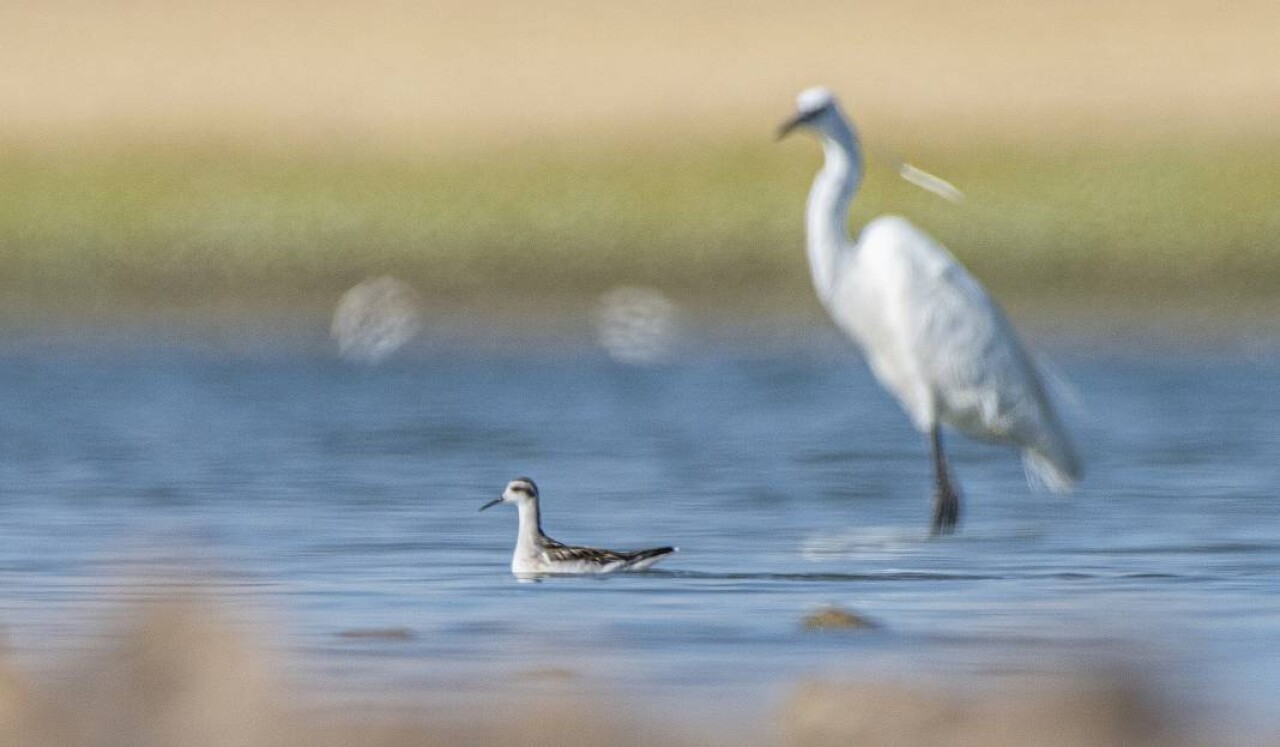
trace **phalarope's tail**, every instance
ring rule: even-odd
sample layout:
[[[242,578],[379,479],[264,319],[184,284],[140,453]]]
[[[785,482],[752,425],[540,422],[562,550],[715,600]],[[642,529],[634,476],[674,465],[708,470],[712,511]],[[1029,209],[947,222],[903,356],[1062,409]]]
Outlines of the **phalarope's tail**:
[[[626,553],[626,563],[625,568],[628,570],[642,570],[657,562],[663,558],[677,551],[677,548],[667,547],[653,548]]]

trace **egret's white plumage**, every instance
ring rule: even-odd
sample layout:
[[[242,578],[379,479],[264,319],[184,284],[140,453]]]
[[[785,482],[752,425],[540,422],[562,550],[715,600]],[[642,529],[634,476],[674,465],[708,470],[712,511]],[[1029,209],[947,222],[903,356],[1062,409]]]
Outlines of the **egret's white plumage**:
[[[519,528],[511,566],[513,574],[523,577],[557,574],[594,574],[643,570],[676,551],[671,546],[632,551],[617,551],[563,544],[547,536],[541,528],[538,487],[530,478],[522,477],[509,482],[502,496],[482,506],[481,511],[502,503],[516,504],[519,514]]]
[[[868,222],[854,243],[847,238],[848,207],[862,179],[863,165],[857,136],[833,94],[818,87],[799,94],[796,116],[784,126],[781,135],[801,126],[816,132],[824,147],[825,163],[814,182],[807,205],[806,228],[808,258],[817,295],[838,326],[859,344],[876,378],[901,403],[919,430],[931,436],[937,483],[934,532],[950,531],[958,518],[959,499],[942,451],[939,424],[946,424],[972,437],[1020,447],[1029,476],[1058,492],[1069,490],[1082,473],[1080,461],[1049,399],[1035,367],[1008,320],[980,283],[944,248],[904,218],[886,215]]]

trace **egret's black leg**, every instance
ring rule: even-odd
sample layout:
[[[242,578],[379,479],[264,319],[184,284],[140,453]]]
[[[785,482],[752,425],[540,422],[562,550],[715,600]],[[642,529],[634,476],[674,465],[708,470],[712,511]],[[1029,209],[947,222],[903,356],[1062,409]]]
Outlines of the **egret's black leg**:
[[[936,424],[930,429],[930,435],[935,474],[934,508],[931,532],[934,536],[953,533],[959,520],[961,496],[951,477],[941,439],[940,427]]]

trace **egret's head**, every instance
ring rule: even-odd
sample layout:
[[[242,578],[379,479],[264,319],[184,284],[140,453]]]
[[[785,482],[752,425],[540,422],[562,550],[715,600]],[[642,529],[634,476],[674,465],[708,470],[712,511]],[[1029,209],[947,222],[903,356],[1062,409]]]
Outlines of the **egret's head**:
[[[508,483],[502,495],[498,498],[491,501],[480,508],[481,511],[501,503],[520,503],[524,501],[535,501],[538,497],[538,490],[536,485],[530,478],[520,477]]]
[[[795,115],[782,124],[778,131],[778,139],[781,139],[797,128],[803,127],[821,131],[833,126],[841,120],[838,100],[830,90],[822,87],[814,87],[802,91],[797,97]]]

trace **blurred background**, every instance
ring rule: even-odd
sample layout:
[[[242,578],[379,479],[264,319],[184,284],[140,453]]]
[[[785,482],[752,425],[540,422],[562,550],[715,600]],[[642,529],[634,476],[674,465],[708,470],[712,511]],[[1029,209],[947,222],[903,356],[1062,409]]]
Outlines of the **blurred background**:
[[[1280,269],[1277,209],[1270,184],[1279,164],[1275,123],[1280,112],[1280,60],[1273,37],[1280,15],[1272,2],[1072,3],[953,3],[914,0],[901,3],[805,3],[786,8],[760,3],[372,3],[4,3],[6,42],[0,50],[0,244],[5,305],[71,312],[254,305],[266,311],[321,306],[368,274],[396,273],[436,302],[489,309],[537,297],[538,308],[594,295],[620,282],[655,284],[696,304],[739,311],[815,313],[801,250],[801,211],[818,150],[802,143],[773,144],[771,134],[801,88],[822,83],[840,92],[873,154],[870,180],[855,208],[855,221],[883,212],[905,212],[947,245],[1011,305],[1042,308],[1048,297],[1076,312],[1104,300],[1134,314],[1162,305],[1239,312],[1270,302]],[[954,182],[971,197],[962,207],[946,204],[892,178],[894,153]]]
[[[0,742],[65,745],[362,743],[1021,744],[1256,743],[1280,732],[1279,586],[1280,382],[1280,5],[1270,0],[883,2],[373,2],[0,0],[0,631]],[[801,88],[832,87],[859,127],[871,164],[850,223],[902,213],[941,241],[999,297],[1048,372],[1086,461],[1087,480],[1069,499],[1032,494],[1008,450],[955,439],[954,465],[970,500],[957,538],[927,541],[927,447],[815,302],[804,252],[802,210],[821,150],[803,137],[773,142]],[[600,547],[677,544],[683,551],[650,575],[519,584],[507,573],[516,517],[477,509],[519,473],[538,479],[551,535]],[[953,205],[897,179],[898,158],[949,179],[967,198]],[[828,631],[825,619],[866,621]]]

